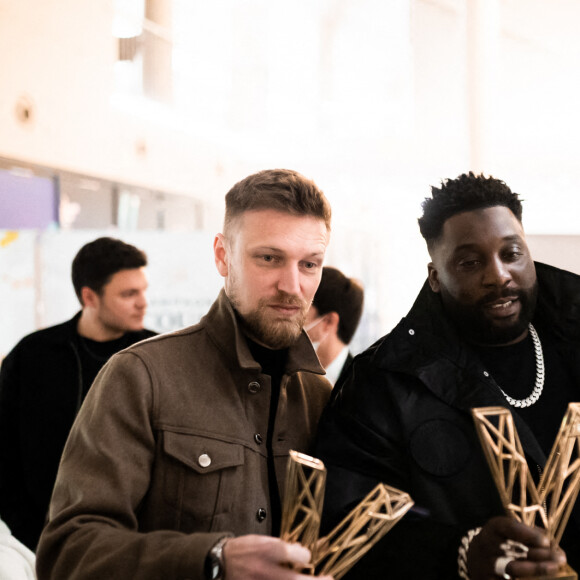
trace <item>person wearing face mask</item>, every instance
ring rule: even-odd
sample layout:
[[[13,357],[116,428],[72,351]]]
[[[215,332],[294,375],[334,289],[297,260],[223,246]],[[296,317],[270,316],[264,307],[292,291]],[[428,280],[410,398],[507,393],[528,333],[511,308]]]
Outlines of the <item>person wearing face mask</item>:
[[[308,333],[321,363],[326,371],[326,377],[332,385],[336,384],[350,364],[353,359],[348,347],[356,331],[362,314],[364,297],[364,290],[360,282],[346,276],[338,269],[331,267],[324,267],[320,284],[307,315],[305,329]]]

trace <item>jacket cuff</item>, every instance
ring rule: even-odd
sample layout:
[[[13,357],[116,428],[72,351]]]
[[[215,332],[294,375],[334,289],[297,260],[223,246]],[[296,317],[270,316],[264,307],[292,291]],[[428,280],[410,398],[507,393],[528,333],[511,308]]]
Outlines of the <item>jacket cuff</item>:
[[[220,532],[204,533],[195,533],[188,536],[188,548],[182,551],[182,555],[177,565],[177,570],[178,578],[186,580],[205,580],[205,564],[206,558],[209,552],[219,539],[231,534],[225,530]]]

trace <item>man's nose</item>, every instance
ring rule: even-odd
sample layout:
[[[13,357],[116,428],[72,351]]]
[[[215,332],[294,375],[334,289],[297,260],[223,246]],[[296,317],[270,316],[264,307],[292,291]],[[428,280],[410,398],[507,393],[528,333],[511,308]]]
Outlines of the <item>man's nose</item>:
[[[507,264],[498,256],[488,262],[484,274],[484,285],[489,286],[505,286],[512,278],[511,273]]]
[[[138,295],[136,303],[138,308],[142,309],[146,309],[148,305],[148,302],[147,297],[145,292],[143,292]]]
[[[292,295],[300,295],[300,273],[297,265],[289,265],[280,270],[280,277],[278,283],[278,289]]]

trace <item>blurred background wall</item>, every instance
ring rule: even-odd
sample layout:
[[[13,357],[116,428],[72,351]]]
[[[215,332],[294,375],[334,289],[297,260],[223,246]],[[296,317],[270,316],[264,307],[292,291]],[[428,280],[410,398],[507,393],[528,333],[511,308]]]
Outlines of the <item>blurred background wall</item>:
[[[258,169],[291,167],[316,180],[334,206],[333,232],[327,262],[362,280],[367,290],[365,314],[353,348],[358,351],[392,328],[409,308],[426,275],[428,257],[416,223],[430,186],[470,170],[500,177],[524,198],[524,223],[536,258],[580,272],[579,244],[580,34],[580,2],[574,0],[214,0],[0,0],[0,253],[0,357],[28,332],[72,316],[77,307],[69,279],[70,260],[83,243],[106,233],[138,244],[150,253],[151,303],[148,326],[164,331],[195,322],[221,285],[212,257],[212,237],[221,227],[224,194],[235,182]]]

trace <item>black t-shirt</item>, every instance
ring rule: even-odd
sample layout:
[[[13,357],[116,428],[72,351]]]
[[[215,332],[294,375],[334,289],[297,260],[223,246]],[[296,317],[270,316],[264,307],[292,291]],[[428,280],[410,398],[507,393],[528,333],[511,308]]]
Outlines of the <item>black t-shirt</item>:
[[[114,340],[101,342],[92,340],[77,334],[76,338],[77,350],[80,360],[82,379],[82,396],[85,396],[99,371],[113,354],[122,350],[131,344],[126,333],[120,338]]]
[[[549,334],[544,333],[539,336],[543,351],[545,379],[542,394],[533,405],[523,408],[513,407],[506,402],[506,406],[521,416],[532,430],[544,452],[548,457],[569,403],[575,401],[577,394],[573,379],[557,351]],[[513,345],[494,347],[472,346],[486,369],[505,393],[515,399],[525,399],[533,392],[536,378],[536,362],[532,338],[529,333],[525,339]]]

